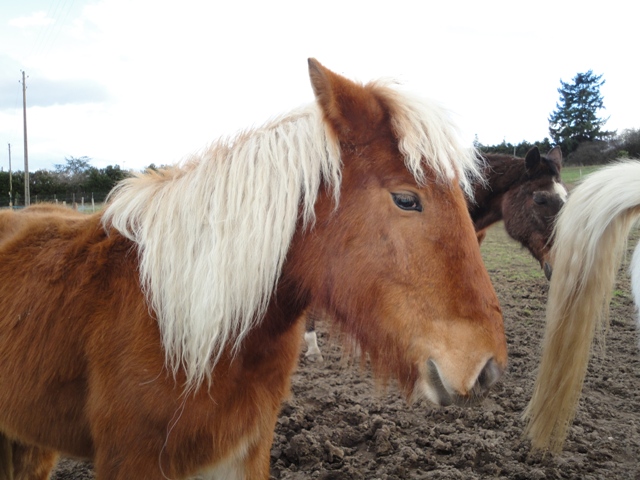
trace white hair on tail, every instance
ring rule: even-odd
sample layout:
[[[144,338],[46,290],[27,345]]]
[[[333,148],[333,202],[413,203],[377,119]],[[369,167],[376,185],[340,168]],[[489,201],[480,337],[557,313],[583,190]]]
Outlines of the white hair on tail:
[[[338,142],[323,121],[319,107],[315,103],[275,120],[258,129],[243,132],[236,137],[214,144],[202,154],[172,169],[135,175],[119,184],[110,195],[103,220],[106,229],[113,227],[138,245],[142,287],[157,318],[168,365],[175,375],[179,368],[185,368],[187,387],[194,388],[210,377],[211,370],[227,346],[237,349],[245,336],[264,314],[279,277],[293,235],[301,212],[304,226],[312,225],[314,218],[314,206],[320,186],[324,182],[338,204],[341,178],[341,162]],[[454,143],[454,128],[439,108],[399,95],[386,86],[378,86],[378,91],[392,102],[395,129],[408,167],[419,181],[424,181],[423,161],[449,182],[459,180],[466,191],[470,191],[469,177],[478,175],[475,152]]]
[[[640,161],[624,161],[604,168],[592,174],[581,184],[573,190],[558,217],[553,237],[552,258],[553,268],[548,297],[545,333],[542,358],[532,398],[523,415],[528,419],[527,432],[535,448],[559,451],[566,437],[569,426],[575,414],[586,372],[592,342],[596,333],[601,333],[607,324],[609,304],[618,270],[627,246],[628,236],[640,215]]]

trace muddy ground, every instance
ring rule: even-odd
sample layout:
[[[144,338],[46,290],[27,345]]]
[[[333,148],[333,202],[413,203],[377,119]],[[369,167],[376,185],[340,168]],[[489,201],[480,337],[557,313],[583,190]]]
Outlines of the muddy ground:
[[[342,361],[340,343],[328,335],[329,324],[318,325],[319,341],[324,354],[323,363],[308,362],[303,356],[292,382],[292,395],[284,404],[277,426],[271,456],[271,479],[293,480],[312,479],[382,480],[411,479],[640,479],[640,355],[627,276],[621,271],[612,304],[611,323],[604,349],[598,349],[591,362],[578,412],[561,456],[531,454],[528,442],[522,438],[523,424],[520,416],[531,394],[543,330],[547,283],[534,260],[506,237],[502,227],[493,227],[481,249],[503,308],[510,357],[508,372],[482,405],[469,408],[447,407],[439,410],[422,401],[409,406],[393,385],[385,391],[378,391],[369,373]],[[64,460],[51,478],[81,480],[93,478],[91,465]]]

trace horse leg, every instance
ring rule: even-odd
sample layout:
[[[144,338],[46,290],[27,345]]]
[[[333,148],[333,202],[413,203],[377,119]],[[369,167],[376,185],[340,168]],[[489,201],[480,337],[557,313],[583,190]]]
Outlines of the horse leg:
[[[18,443],[13,443],[13,456],[14,476],[15,480],[47,480],[58,459],[58,454],[54,451],[33,446],[29,446]]]
[[[270,477],[270,454],[272,443],[272,434],[269,434],[244,452],[242,456],[234,456],[218,464],[213,468],[201,473],[196,480],[217,480],[221,479],[230,480],[268,480]]]
[[[49,450],[33,446],[28,446],[21,443],[10,440],[4,435],[0,433],[0,480],[48,480],[51,471],[57,462],[58,456],[56,452]]]
[[[97,448],[94,460],[94,469],[97,479],[121,480],[125,480],[137,478],[142,479],[154,479],[173,478],[170,474],[164,472],[160,466],[159,455],[153,455],[148,452],[142,452],[134,448],[128,452],[123,451],[129,449],[107,448]]]
[[[12,443],[5,435],[0,432],[0,480],[14,480],[13,469],[13,452]]]
[[[273,434],[270,432],[266,435],[249,451],[246,462],[246,479],[261,479],[268,480],[270,477],[270,454],[273,441]]]
[[[323,361],[322,355],[317,343],[317,336],[315,330],[315,322],[318,317],[319,319],[319,314],[313,307],[306,312],[306,328],[304,338],[307,345],[307,350],[304,357],[311,361]]]

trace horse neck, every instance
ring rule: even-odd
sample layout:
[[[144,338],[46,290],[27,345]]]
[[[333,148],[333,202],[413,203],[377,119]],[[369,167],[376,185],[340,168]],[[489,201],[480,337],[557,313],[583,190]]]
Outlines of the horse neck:
[[[502,219],[502,199],[508,191],[522,183],[526,175],[525,163],[523,159],[506,155],[485,155],[486,165],[484,170],[485,178],[485,183],[476,183],[474,187],[474,202],[469,204],[469,211],[476,230],[481,230]]]

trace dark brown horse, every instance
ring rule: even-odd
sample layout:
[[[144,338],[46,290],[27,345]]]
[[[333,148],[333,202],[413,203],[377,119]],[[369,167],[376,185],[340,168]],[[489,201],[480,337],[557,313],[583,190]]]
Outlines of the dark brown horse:
[[[551,272],[549,257],[554,219],[566,201],[568,195],[567,190],[561,179],[562,155],[560,148],[555,146],[546,156],[541,156],[537,147],[532,147],[524,159],[503,154],[484,154],[485,161],[484,176],[487,183],[476,183],[474,187],[474,201],[469,201],[469,211],[480,242],[485,238],[487,228],[503,219],[505,228],[508,234],[527,248],[540,263],[549,279]]]
[[[447,115],[433,104],[407,95],[385,82],[355,83],[309,60],[309,71],[316,103],[218,144],[181,166],[124,180],[111,195],[105,212],[88,216],[53,207],[0,213],[0,453],[0,471],[7,478],[45,479],[58,452],[93,460],[98,480],[183,479],[199,474],[218,479],[268,479],[273,432],[282,399],[288,394],[290,377],[299,357],[302,312],[312,304],[330,313],[334,326],[356,341],[379,376],[396,378],[408,396],[421,395],[438,405],[471,403],[484,397],[506,367],[507,353],[500,307],[483,262],[464,198],[480,171],[476,158],[459,142]]]
[[[537,147],[532,147],[524,159],[508,155],[498,154],[484,154],[484,181],[474,182],[474,197],[468,200],[468,209],[476,230],[479,244],[483,241],[488,228],[503,219],[505,228],[509,235],[523,245],[540,263],[547,277],[550,278],[552,269],[548,258],[551,245],[551,236],[555,218],[567,199],[567,190],[561,180],[562,154],[559,147],[555,147],[546,156],[541,156]],[[315,325],[325,314],[321,311],[311,308],[306,314],[306,329],[304,337],[307,347],[305,355],[310,361],[322,360],[321,352],[318,346]]]

